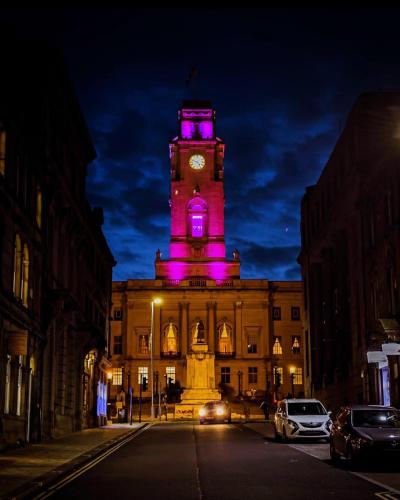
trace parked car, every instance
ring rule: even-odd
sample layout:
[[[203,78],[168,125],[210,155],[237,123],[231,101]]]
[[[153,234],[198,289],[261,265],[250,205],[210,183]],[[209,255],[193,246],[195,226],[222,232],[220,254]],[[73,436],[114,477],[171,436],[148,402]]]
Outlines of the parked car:
[[[274,427],[276,441],[281,439],[284,441],[300,438],[310,439],[324,439],[329,441],[331,420],[330,418],[331,412],[328,412],[322,403],[316,399],[284,399],[278,403],[277,410],[274,417]]]
[[[231,410],[230,406],[227,402],[223,401],[211,401],[202,406],[199,411],[199,418],[200,424],[204,424],[206,422],[231,422]]]
[[[332,426],[330,436],[330,456],[333,461],[338,461],[342,456],[351,462],[364,457],[379,456],[389,456],[396,455],[400,458],[400,415],[398,410],[393,407],[374,405],[351,405],[340,408]]]

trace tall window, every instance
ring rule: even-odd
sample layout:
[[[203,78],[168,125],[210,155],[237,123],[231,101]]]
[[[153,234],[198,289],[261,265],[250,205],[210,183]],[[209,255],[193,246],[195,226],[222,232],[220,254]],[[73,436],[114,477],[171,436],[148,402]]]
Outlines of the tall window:
[[[272,338],[274,342],[273,347],[273,354],[276,355],[282,355],[283,352],[281,344],[281,337],[276,336]]]
[[[122,368],[113,368],[112,375],[112,384],[116,386],[122,386]]]
[[[14,258],[14,263],[13,286],[13,292],[16,297],[21,299],[22,288],[21,284],[22,278],[22,246],[20,237],[17,233],[15,237]]]
[[[221,383],[224,383],[229,384],[230,382],[231,371],[230,367],[222,367],[221,370]]]
[[[4,176],[5,174],[5,170],[6,150],[6,131],[0,129],[0,174]]]
[[[175,367],[173,366],[167,366],[166,369],[166,373],[168,385],[170,383],[175,383],[176,379]]]
[[[148,367],[140,367],[139,365],[138,370],[138,384],[141,384],[144,377],[147,379],[147,383],[149,381],[148,376]]]
[[[4,414],[8,414],[10,411],[10,405],[11,383],[11,356],[7,355],[6,371],[5,384],[5,391],[4,410]]]
[[[293,381],[294,385],[302,385],[303,383],[303,369],[300,367],[290,368],[290,374],[293,375],[294,375],[294,377]]]
[[[231,333],[231,329],[229,325],[225,322],[219,327],[219,342],[218,349],[220,353],[231,353],[233,349],[232,348]]]
[[[164,337],[163,352],[165,353],[172,354],[176,354],[177,352],[177,327],[171,322],[165,327],[164,332]]]
[[[300,354],[300,337],[298,336],[292,336],[292,353],[295,354]]]
[[[42,224],[42,192],[40,187],[38,184],[36,192],[36,223],[39,229],[41,228]]]
[[[248,349],[248,353],[257,353],[257,336],[253,335],[249,335],[248,338],[248,343],[247,347]]]
[[[114,354],[122,354],[122,336],[114,336],[114,340],[113,351]]]
[[[294,320],[300,320],[300,307],[296,306],[292,306],[294,307],[291,307],[291,319]]]
[[[248,383],[251,384],[256,384],[257,382],[257,367],[248,367]]]
[[[23,253],[23,258],[22,281],[22,288],[21,292],[22,294],[21,296],[23,304],[26,308],[28,305],[29,281],[29,252],[28,248],[26,244],[24,244]]]
[[[273,307],[273,320],[281,320],[281,307]]]
[[[195,237],[202,237],[203,235],[204,230],[203,221],[203,215],[192,215],[192,236]]]
[[[17,385],[17,389],[16,410],[16,416],[20,416],[22,412],[22,399],[23,391],[22,393],[23,385],[23,376],[22,367],[23,369],[22,360],[22,355],[18,355],[18,366]]]
[[[277,382],[277,375],[280,375],[280,383],[283,384],[283,371],[282,367],[276,367],[274,371],[274,386]]]

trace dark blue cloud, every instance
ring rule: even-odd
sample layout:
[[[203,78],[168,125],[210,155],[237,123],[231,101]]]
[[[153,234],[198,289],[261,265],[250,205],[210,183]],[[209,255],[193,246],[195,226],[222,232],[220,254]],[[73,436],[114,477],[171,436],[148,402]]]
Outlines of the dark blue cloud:
[[[7,23],[23,36],[44,38],[64,48],[70,72],[99,158],[88,168],[87,189],[90,204],[103,206],[105,214],[104,231],[118,264],[114,270],[115,279],[154,278],[154,255],[158,246],[167,258],[169,245],[169,173],[168,142],[176,134],[178,109],[183,99],[189,97],[210,99],[217,112],[217,133],[226,143],[225,177],[227,254],[230,258],[234,246],[240,250],[243,278],[298,279],[300,275],[296,259],[299,250],[300,200],[307,186],[316,182],[339,136],[351,107],[361,91],[400,87],[400,67],[397,62],[400,45],[400,9],[323,9],[304,8],[268,9],[230,9],[38,8],[0,9],[0,24]],[[185,88],[186,75],[193,66],[198,69],[198,76]]]

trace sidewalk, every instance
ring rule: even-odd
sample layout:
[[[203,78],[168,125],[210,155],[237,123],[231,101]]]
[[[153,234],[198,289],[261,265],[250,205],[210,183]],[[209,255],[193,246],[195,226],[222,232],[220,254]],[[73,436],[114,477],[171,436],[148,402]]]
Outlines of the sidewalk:
[[[146,423],[133,423],[132,425],[126,424],[115,424],[103,427],[83,430],[60,438],[36,444],[30,444],[22,448],[16,448],[0,452],[0,500],[12,498],[21,499],[31,495],[43,485],[48,483],[65,473],[92,459],[102,451],[117,443],[146,425]]]

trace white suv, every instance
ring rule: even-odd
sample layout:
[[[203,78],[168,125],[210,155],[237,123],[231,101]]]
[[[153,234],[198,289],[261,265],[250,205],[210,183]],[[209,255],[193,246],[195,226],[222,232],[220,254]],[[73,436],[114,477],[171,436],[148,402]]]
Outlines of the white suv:
[[[324,439],[329,442],[330,430],[332,422],[330,418],[331,412],[328,412],[321,402],[316,399],[284,399],[278,403],[278,405],[274,420],[275,439],[285,441],[298,438],[312,439]]]

